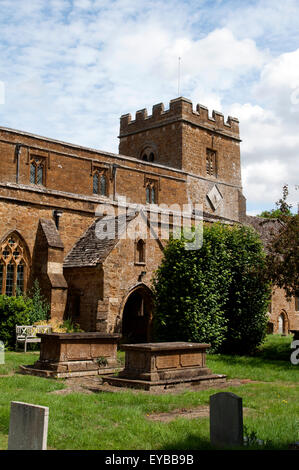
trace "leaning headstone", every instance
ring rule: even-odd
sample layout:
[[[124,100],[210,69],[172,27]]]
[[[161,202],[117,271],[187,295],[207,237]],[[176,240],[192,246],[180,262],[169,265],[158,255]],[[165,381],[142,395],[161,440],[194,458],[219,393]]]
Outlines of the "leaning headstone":
[[[243,446],[243,419],[242,398],[230,392],[221,392],[210,396],[210,441],[213,446],[220,447],[228,447]]]
[[[47,450],[47,442],[48,424],[49,408],[20,402],[11,402],[10,419],[8,445],[8,450]]]

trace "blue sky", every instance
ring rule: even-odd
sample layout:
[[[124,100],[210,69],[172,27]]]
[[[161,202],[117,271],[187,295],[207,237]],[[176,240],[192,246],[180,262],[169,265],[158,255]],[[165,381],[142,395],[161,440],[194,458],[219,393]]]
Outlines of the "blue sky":
[[[295,0],[250,1],[220,0],[216,1],[146,0],[0,0],[0,107],[0,125],[10,127],[108,151],[118,152],[119,115],[146,107],[151,114],[152,105],[162,101],[167,109],[170,99],[176,98],[178,93],[178,57],[181,57],[181,81],[180,94],[192,100],[194,105],[198,103],[240,119],[243,187],[249,214],[272,208],[281,195],[282,185],[289,184],[291,204],[297,205],[299,190],[298,166],[299,140],[299,2]]]

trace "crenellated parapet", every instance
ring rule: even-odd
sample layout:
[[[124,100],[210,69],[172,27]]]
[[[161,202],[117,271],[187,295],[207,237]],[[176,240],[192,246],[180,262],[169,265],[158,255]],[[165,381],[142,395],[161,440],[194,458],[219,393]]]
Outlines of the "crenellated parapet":
[[[194,111],[192,101],[182,97],[171,100],[169,104],[169,109],[165,110],[163,103],[158,103],[152,107],[152,114],[148,115],[147,110],[143,109],[136,111],[134,121],[131,114],[122,115],[120,119],[120,137],[151,129],[157,127],[180,121],[185,121],[196,126],[224,134],[239,140],[239,121],[237,118],[228,116],[226,122],[222,113],[213,110],[210,117],[208,108],[198,103]]]

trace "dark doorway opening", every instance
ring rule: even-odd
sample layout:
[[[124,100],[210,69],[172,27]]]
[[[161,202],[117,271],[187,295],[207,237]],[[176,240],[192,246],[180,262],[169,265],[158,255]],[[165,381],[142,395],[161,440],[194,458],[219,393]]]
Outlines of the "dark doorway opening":
[[[149,342],[151,339],[152,307],[152,295],[148,288],[143,287],[139,287],[130,294],[127,300],[123,311],[122,330],[122,343],[142,343]]]

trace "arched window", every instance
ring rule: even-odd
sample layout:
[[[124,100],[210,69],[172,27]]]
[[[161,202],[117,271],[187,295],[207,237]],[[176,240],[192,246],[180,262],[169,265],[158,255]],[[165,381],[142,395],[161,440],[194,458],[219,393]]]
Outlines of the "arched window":
[[[14,296],[18,293],[23,293],[26,289],[28,266],[28,262],[27,251],[20,237],[15,232],[0,244],[0,293],[9,296]]]
[[[42,158],[32,158],[30,162],[30,183],[32,184],[41,185],[45,185],[45,160]]]
[[[209,149],[207,149],[206,152],[206,174],[212,176],[217,176],[216,159],[216,151]]]
[[[157,204],[158,200],[157,187],[158,189],[157,184],[158,184],[156,180],[152,180],[148,179],[146,183],[146,203],[149,204]]]
[[[107,176],[106,171],[104,171],[96,170],[93,175],[93,193],[99,195],[103,196],[107,196],[108,192]]]
[[[140,156],[143,161],[154,162],[156,159],[156,152],[152,147],[148,146],[149,147],[144,148],[141,153]]]
[[[136,259],[137,257],[136,261],[139,263],[145,263],[145,242],[141,239],[137,242],[136,249],[137,254]]]

